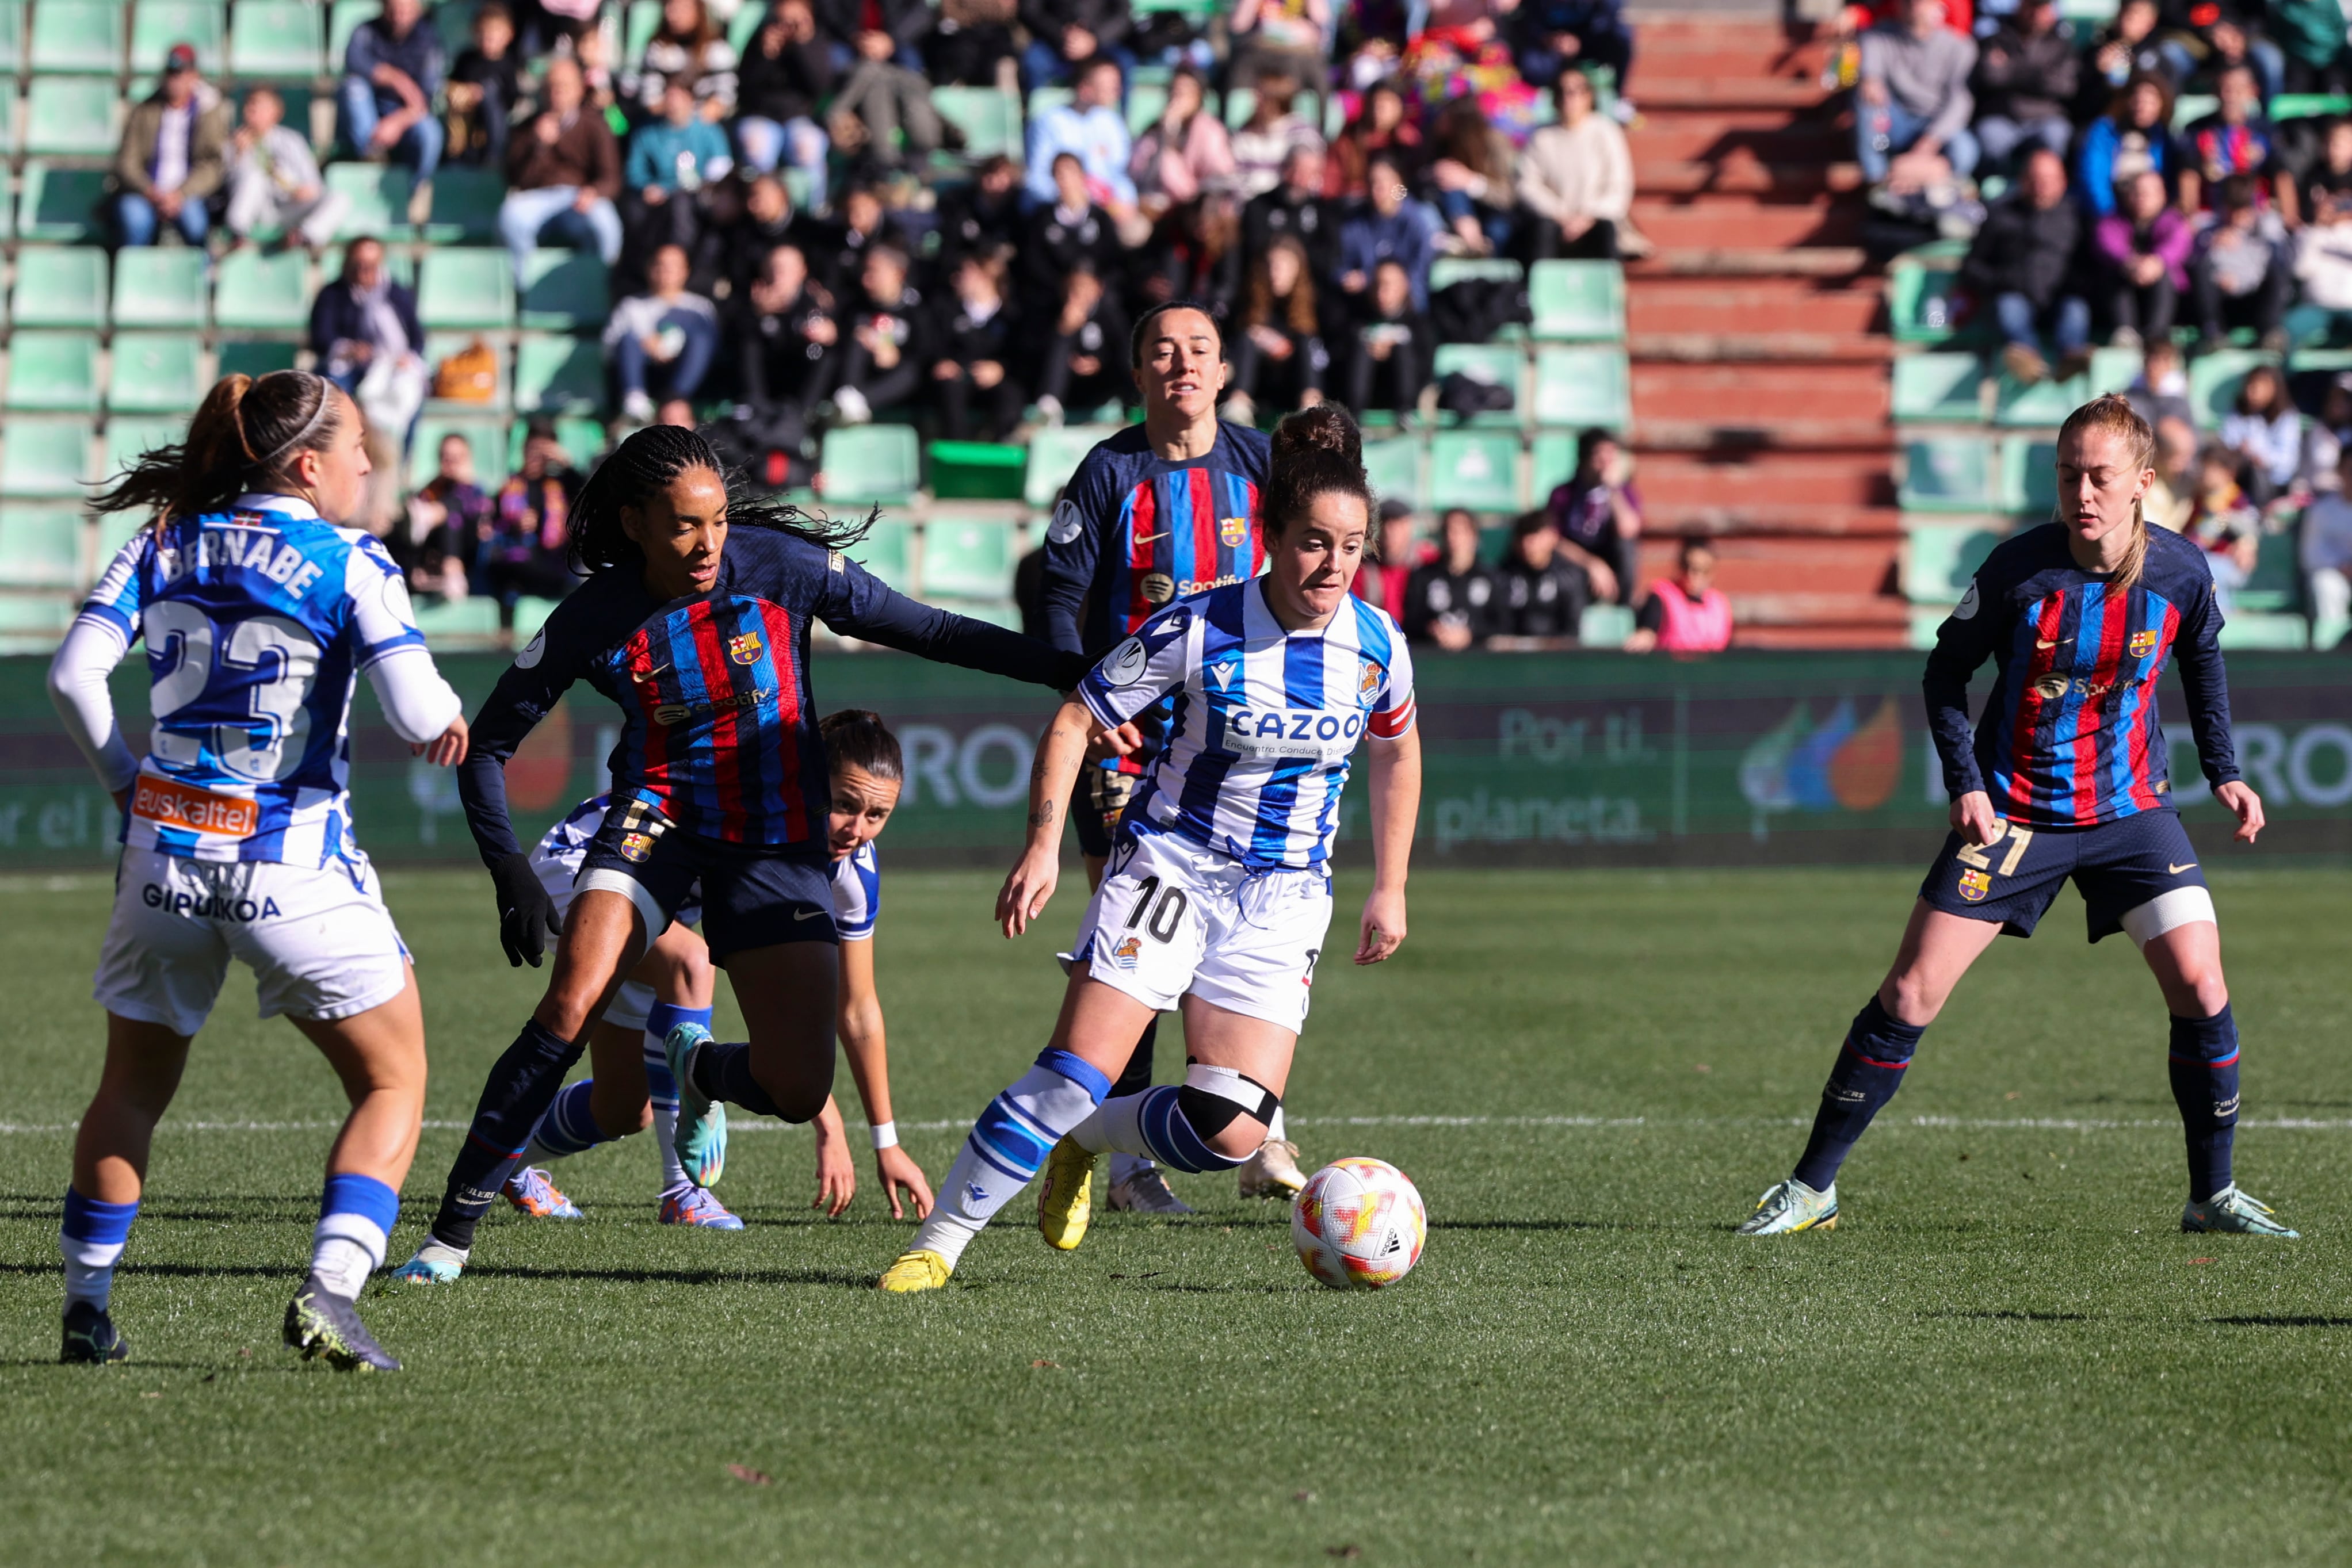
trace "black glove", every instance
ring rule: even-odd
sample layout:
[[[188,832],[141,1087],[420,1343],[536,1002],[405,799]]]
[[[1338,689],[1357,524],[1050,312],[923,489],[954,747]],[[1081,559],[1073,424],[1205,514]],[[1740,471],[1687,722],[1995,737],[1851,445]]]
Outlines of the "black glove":
[[[528,853],[515,852],[503,858],[490,868],[499,908],[500,941],[511,966],[541,967],[546,948],[546,937],[562,930],[554,904],[532,868]]]

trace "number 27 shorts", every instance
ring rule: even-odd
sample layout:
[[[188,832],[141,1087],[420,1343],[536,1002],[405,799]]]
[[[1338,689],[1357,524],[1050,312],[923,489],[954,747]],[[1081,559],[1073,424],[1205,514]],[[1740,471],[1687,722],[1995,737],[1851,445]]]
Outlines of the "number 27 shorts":
[[[1096,978],[1158,1010],[1168,1010],[1186,993],[1217,1007],[1297,1031],[1302,1027],[1333,906],[1326,868],[1251,873],[1234,859],[1170,834],[1129,832],[1117,840],[1105,875],[1082,920],[1076,954]]]
[[[2084,897],[2091,942],[2122,930],[2142,945],[2176,925],[2216,919],[2196,852],[2175,812],[2159,810],[2087,827],[2032,829],[2001,820],[2001,836],[1986,846],[1968,846],[1953,832],[1923,882],[1919,896],[1932,907],[1962,917],[2000,922],[2010,936],[2029,936],[2070,877]]]

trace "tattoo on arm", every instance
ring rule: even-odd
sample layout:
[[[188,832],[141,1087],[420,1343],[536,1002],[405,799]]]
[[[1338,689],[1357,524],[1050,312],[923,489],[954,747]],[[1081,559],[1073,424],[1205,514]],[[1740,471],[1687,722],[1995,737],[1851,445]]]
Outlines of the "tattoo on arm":
[[[1055,821],[1055,803],[1048,800],[1031,811],[1028,817],[1028,822],[1031,827],[1042,827],[1050,825]]]

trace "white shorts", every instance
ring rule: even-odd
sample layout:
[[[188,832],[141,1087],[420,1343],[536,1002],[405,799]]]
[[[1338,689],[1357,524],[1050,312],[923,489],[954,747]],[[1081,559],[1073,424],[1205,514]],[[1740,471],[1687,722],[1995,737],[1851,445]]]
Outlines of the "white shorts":
[[[384,904],[373,866],[308,868],[267,862],[205,862],[131,847],[120,862],[116,898],[94,982],[94,998],[111,1013],[194,1037],[210,1014],[233,956],[247,965],[257,976],[261,1018],[285,1014],[322,1022],[354,1016],[395,998],[405,987],[408,953]]]
[[[554,905],[559,922],[568,915],[569,905],[577,890],[576,880],[588,848],[585,839],[575,844],[562,843],[552,831],[531,850],[530,865]],[[642,1032],[657,998],[652,986],[633,979],[625,981],[603,1013],[601,1022]],[[690,925],[700,923],[699,903],[691,903],[678,910],[677,923]]]
[[[1091,976],[1158,1010],[1168,1010],[1185,994],[1225,1009],[1299,1031],[1307,1011],[1313,976],[1331,915],[1331,884],[1326,868],[1251,873],[1234,859],[1169,833],[1122,834],[1114,845],[1105,875],[1082,920],[1075,956],[1089,964]]]

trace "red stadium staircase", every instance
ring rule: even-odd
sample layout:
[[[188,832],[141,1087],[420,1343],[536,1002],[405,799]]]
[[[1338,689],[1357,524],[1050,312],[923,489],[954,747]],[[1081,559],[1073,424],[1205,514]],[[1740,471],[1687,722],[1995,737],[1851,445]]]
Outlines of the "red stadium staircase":
[[[1745,646],[1903,646],[1909,615],[1899,591],[1900,518],[1895,505],[1885,283],[1856,243],[1862,207],[1849,136],[1832,119],[1833,95],[1819,86],[1826,49],[1809,27],[1751,14],[1634,13],[1638,54],[1630,90],[1643,115],[1630,135],[1635,174],[1634,222],[1657,250],[1628,269],[1628,336],[1639,480],[1653,531],[1646,572],[1671,573],[1677,538],[1697,533],[1717,538],[1722,585],[1734,596]]]

